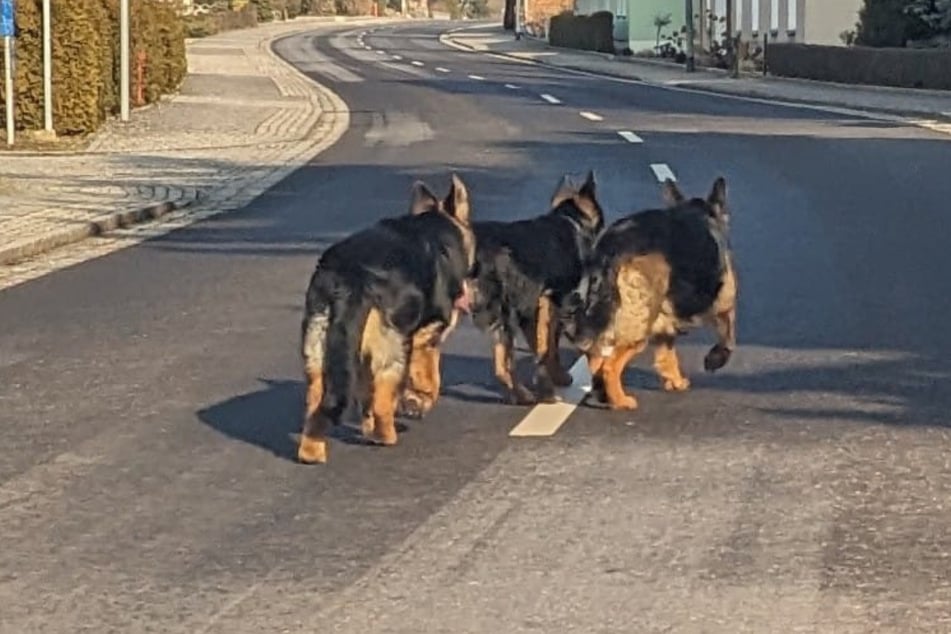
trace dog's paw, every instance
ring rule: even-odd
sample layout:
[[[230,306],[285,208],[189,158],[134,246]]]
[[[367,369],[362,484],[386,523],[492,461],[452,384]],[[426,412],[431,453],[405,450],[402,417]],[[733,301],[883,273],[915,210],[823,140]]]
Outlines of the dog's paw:
[[[417,419],[423,418],[429,411],[432,407],[431,399],[420,394],[410,392],[403,395],[398,406],[398,415],[408,418]]]
[[[714,372],[725,366],[731,357],[732,351],[721,344],[715,344],[709,351],[704,358],[704,369],[708,372]]]
[[[305,464],[323,464],[327,462],[327,440],[311,438],[305,435],[301,435],[298,448],[297,457],[299,462]]]
[[[686,377],[681,376],[677,379],[664,379],[663,386],[664,391],[671,392],[680,392],[687,391],[691,386],[690,380]]]
[[[534,393],[523,385],[516,385],[514,389],[507,394],[507,399],[510,404],[523,406],[536,404],[539,400]]]
[[[573,380],[570,374],[566,371],[559,368],[558,370],[551,373],[551,378],[554,385],[558,387],[567,387],[573,384]]]
[[[638,405],[638,401],[632,395],[625,395],[618,401],[608,403],[611,410],[626,410],[628,411],[637,409]]]

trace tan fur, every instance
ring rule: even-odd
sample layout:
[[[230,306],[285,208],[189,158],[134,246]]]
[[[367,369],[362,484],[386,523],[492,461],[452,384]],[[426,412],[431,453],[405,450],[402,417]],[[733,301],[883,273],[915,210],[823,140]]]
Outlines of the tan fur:
[[[535,397],[531,391],[518,381],[513,370],[513,364],[512,351],[500,342],[493,345],[493,356],[495,376],[508,391],[512,400],[519,405],[535,404]]]
[[[439,395],[441,379],[439,368],[440,358],[439,345],[443,340],[442,324],[435,323],[416,331],[412,340],[406,389],[403,394],[403,408],[421,416],[427,414],[435,405]]]
[[[543,294],[539,299],[536,317],[537,329],[535,333],[536,347],[536,358],[542,360],[555,386],[564,387],[571,385],[572,381],[570,376],[561,365],[558,349],[560,337],[560,323],[558,319],[556,306],[549,296]]]
[[[396,444],[397,438],[395,419],[397,404],[397,392],[406,371],[406,354],[403,338],[400,333],[386,323],[381,312],[374,307],[369,313],[362,334],[360,349],[367,374],[371,379],[371,411],[365,415],[362,426],[365,435],[386,445]]]
[[[684,391],[690,388],[690,381],[681,372],[678,357],[674,348],[675,338],[663,336],[656,339],[654,367],[663,382],[663,390],[668,391]]]
[[[299,441],[298,454],[299,461],[306,464],[327,463],[327,449],[326,430],[323,425],[317,423],[316,415],[323,393],[322,368],[310,366],[306,368],[306,377],[307,381],[305,411],[305,432],[301,434]]]
[[[707,316],[706,321],[712,324],[718,335],[719,343],[732,351],[736,345],[736,320],[737,282],[735,273],[732,263],[732,259],[728,257],[726,270],[723,277],[723,284],[716,300],[710,312]]]
[[[609,405],[617,409],[633,409],[637,407],[636,399],[624,392],[621,383],[621,376],[627,364],[646,347],[651,337],[663,333],[673,326],[672,312],[665,298],[670,277],[670,266],[661,254],[648,254],[631,257],[619,265],[617,279],[620,301],[611,325],[595,344],[593,350],[606,352],[600,371]]]

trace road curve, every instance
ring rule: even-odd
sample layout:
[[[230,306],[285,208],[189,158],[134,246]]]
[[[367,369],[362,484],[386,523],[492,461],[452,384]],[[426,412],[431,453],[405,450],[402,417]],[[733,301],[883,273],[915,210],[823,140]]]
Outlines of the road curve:
[[[337,144],[245,208],[0,292],[0,613],[0,632],[649,632],[932,632],[947,629],[951,614],[948,424],[951,279],[944,270],[949,231],[943,223],[951,150],[947,138],[920,128],[583,77],[444,47],[437,35],[453,24],[433,22],[295,35],[276,44],[277,53],[339,94],[351,109],[351,127]],[[293,462],[302,398],[297,340],[303,291],[321,246],[384,215],[403,212],[416,177],[444,190],[452,168],[471,185],[477,218],[514,218],[542,212],[560,174],[595,169],[610,218],[660,200],[659,177],[672,172],[687,192],[702,194],[720,173],[728,180],[741,293],[738,352],[723,373],[703,375],[700,362],[710,337],[693,333],[682,347],[683,363],[695,386],[689,394],[661,394],[645,357],[627,375],[642,407],[631,415],[579,405],[549,437],[510,438],[529,410],[502,405],[492,379],[487,338],[466,325],[451,337],[444,366],[445,397],[426,421],[408,422],[399,446],[380,450],[338,438],[326,467],[306,467]]]

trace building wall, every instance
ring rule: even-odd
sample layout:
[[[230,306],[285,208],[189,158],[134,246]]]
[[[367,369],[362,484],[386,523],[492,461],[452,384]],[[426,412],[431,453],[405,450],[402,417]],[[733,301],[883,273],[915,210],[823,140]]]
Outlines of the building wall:
[[[854,29],[863,0],[734,0],[735,12],[735,23],[744,40],[755,38],[761,40],[764,33],[770,33],[771,41],[792,41],[810,44],[843,45],[839,36],[841,32]],[[725,0],[713,0],[719,5],[725,6]]]
[[[769,33],[771,41],[793,41],[811,44],[842,45],[839,33],[854,29],[863,0],[733,0],[735,28],[747,42],[752,39],[761,40],[764,33]],[[667,32],[686,24],[684,0],[620,0],[626,6],[629,46],[635,52],[655,47],[656,31],[653,22],[655,15],[670,13],[674,21],[662,31]],[[705,7],[721,16],[726,12],[726,0],[694,0],[695,12]],[[581,13],[591,13],[594,6],[610,9],[611,0],[576,0]],[[698,45],[706,45],[706,34],[698,34]],[[722,27],[718,26],[715,37],[722,37]],[[623,15],[618,8],[615,15]],[[699,22],[695,28],[702,28]]]
[[[672,19],[671,24],[661,31],[667,33],[677,30],[686,23],[685,18],[685,3],[681,0],[627,0],[627,17],[629,45],[632,51],[636,53],[648,49],[653,49],[656,44],[656,28],[654,24],[654,17],[659,14],[663,15],[670,14]],[[699,0],[695,1],[699,7]]]
[[[799,0],[805,4],[805,22],[801,39],[797,38],[798,41],[810,44],[844,45],[839,35],[844,31],[853,30],[859,19],[859,11],[862,5],[862,0],[837,0],[833,2],[826,0]]]

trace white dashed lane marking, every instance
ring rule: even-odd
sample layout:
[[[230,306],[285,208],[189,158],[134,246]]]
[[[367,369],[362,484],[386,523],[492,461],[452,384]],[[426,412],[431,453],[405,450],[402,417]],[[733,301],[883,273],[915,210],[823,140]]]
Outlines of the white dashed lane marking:
[[[627,141],[631,143],[643,143],[643,139],[633,132],[632,131],[622,130],[623,131],[618,131],[618,135]]]
[[[448,73],[451,71],[447,68],[441,67],[436,67],[435,69],[437,72]]]
[[[591,389],[591,377],[586,358],[580,355],[569,371],[572,378],[572,385],[557,389],[556,393],[562,402],[538,404],[527,414],[525,418],[510,431],[509,436],[513,437],[550,436],[556,433],[584,398]]]
[[[392,57],[395,60],[402,60],[403,58],[402,56],[394,54]]]
[[[544,93],[539,96],[547,102],[553,104],[558,104],[562,103],[558,98],[546,93]]]
[[[676,181],[676,176],[670,167],[665,163],[658,163],[656,164],[651,164],[650,167],[658,181],[662,183],[669,179],[675,181]]]
[[[514,84],[509,83],[505,83],[505,88],[514,90],[519,89],[519,86]]]
[[[420,61],[414,60],[410,63],[416,66],[424,66],[424,63]]]
[[[588,120],[593,121],[602,121],[603,117],[595,113],[587,111],[580,111],[580,116]]]
[[[471,79],[479,81],[483,81],[485,78],[479,75],[478,75],[471,74],[467,76]]]

